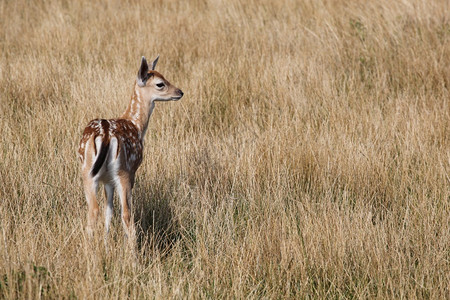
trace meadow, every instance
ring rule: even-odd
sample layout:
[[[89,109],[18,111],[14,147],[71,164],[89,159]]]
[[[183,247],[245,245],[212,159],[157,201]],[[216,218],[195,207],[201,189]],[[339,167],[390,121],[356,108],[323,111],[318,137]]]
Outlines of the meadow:
[[[0,7],[0,299],[227,299],[232,298],[299,299],[450,299],[450,3],[445,0],[425,1],[265,0],[125,1],[3,0]],[[81,181],[79,160],[76,153],[83,129],[91,119],[120,117],[129,102],[142,54],[151,60],[160,55],[157,70],[186,94],[179,102],[157,103],[147,132],[144,157],[133,192],[133,211],[138,234],[135,252],[125,246],[117,196],[109,243],[103,243],[103,211],[94,238],[89,240],[85,230],[87,208]],[[103,194],[99,192],[101,210],[105,203]]]

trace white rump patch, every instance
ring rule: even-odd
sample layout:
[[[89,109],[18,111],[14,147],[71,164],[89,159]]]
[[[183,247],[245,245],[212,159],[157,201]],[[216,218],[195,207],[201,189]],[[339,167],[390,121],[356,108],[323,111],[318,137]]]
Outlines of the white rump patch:
[[[118,141],[116,137],[112,137],[110,141],[110,151],[111,161],[114,161],[116,159],[118,151],[119,151],[118,146]]]
[[[97,155],[99,154],[100,149],[102,142],[102,138],[101,136],[97,136],[95,139],[95,147]]]

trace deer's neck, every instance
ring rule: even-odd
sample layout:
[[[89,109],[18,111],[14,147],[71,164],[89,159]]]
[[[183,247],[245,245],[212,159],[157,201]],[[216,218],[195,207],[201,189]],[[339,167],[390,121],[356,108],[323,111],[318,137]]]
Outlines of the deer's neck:
[[[143,140],[148,126],[149,120],[155,106],[155,103],[152,101],[147,101],[143,99],[138,90],[134,89],[134,91],[130,102],[126,110],[122,116],[123,119],[131,120],[137,128],[139,132],[140,138]]]

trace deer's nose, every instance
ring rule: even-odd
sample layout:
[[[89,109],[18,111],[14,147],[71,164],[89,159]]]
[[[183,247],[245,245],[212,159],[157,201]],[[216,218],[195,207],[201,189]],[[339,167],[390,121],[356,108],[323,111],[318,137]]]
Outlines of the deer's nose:
[[[181,89],[178,89],[177,92],[180,96],[181,98],[184,94]]]

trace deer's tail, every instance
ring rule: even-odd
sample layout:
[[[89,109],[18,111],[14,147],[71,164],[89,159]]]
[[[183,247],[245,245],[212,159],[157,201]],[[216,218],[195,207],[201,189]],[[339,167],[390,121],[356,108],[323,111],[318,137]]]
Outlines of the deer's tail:
[[[99,154],[96,159],[94,164],[90,172],[91,176],[96,176],[103,165],[106,159],[109,149],[109,141],[106,143],[103,141],[100,148]]]
[[[107,157],[109,149],[110,144],[109,129],[109,123],[105,120],[101,120],[101,126],[102,124],[104,134],[100,148],[98,156],[97,156],[93,166],[90,173],[92,177],[96,176],[100,170],[104,163]]]

